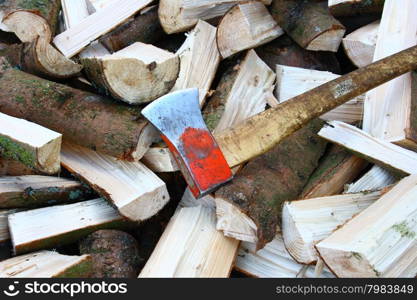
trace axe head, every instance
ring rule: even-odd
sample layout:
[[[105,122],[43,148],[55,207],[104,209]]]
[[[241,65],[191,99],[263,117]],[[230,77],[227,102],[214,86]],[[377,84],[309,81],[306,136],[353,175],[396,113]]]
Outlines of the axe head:
[[[162,138],[167,144],[183,174],[193,194],[197,198],[202,197],[233,178],[231,170],[217,143],[204,122],[199,105],[198,89],[187,89],[168,94],[153,102],[143,109],[142,113],[161,133]]]

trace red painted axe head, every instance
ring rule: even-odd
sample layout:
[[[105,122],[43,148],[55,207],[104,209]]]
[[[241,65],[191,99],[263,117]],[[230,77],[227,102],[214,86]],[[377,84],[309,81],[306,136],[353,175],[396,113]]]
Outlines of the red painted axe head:
[[[150,104],[142,110],[142,114],[160,131],[163,139],[167,144],[169,148],[176,160],[194,196],[197,198],[201,197],[211,192],[221,185],[232,179],[232,174],[230,168],[217,143],[204,122],[199,105],[198,89],[187,89],[168,94],[158,99]]]

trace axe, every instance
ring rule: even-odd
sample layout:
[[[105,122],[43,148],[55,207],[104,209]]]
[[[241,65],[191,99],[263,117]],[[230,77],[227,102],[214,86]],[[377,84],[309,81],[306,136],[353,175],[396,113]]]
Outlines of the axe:
[[[207,128],[202,116],[198,99],[198,89],[190,89],[174,92],[166,95],[153,102],[143,109],[142,113],[161,133],[162,139],[166,142],[187,182],[194,196],[199,198],[213,191],[221,185],[232,179],[231,168],[247,161],[266,152],[313,119],[362,94],[388,81],[417,68],[417,45],[333,80],[281,104],[252,117],[232,128],[227,129],[213,136]]]

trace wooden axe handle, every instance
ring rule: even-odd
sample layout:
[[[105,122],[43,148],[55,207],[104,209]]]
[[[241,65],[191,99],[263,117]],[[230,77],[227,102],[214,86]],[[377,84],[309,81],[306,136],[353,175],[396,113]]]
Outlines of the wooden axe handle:
[[[268,151],[277,144],[312,120],[342,104],[388,81],[417,68],[417,45],[405,50],[331,81],[261,113],[232,128],[214,135],[230,167],[236,166]]]

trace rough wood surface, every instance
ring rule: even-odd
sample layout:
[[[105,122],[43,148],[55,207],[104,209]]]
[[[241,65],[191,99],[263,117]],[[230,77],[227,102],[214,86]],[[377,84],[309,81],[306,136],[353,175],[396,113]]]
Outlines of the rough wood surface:
[[[90,199],[94,194],[90,188],[77,181],[64,178],[49,176],[39,176],[34,175],[30,176],[14,176],[0,177],[0,208],[27,208],[41,206],[46,206],[68,202],[76,202]]]
[[[366,15],[373,14],[378,15],[382,13],[383,8],[385,0],[329,0],[328,4],[330,11],[334,16],[339,17],[345,16]]]
[[[60,205],[19,212],[9,215],[9,227],[13,246],[13,250],[15,254],[25,253],[72,243],[89,234],[99,229],[114,229],[126,227],[130,224],[111,206],[103,199],[96,199],[88,201],[64,205]]]
[[[333,80],[276,107],[267,110],[245,121],[231,129],[226,130],[219,134],[214,135],[228,163],[232,167],[242,163],[269,150],[286,137],[310,121],[363,93],[398,76],[417,68],[417,46],[403,51],[399,53]]]
[[[32,169],[26,166],[22,163],[18,161],[1,157],[0,158],[0,176],[14,176],[33,175],[37,175],[41,172]]]
[[[174,158],[169,149],[165,146],[152,146],[145,154],[141,161],[149,168],[154,172],[175,172],[180,170]]]
[[[90,276],[91,272],[91,257],[87,255],[77,256],[69,256],[60,254],[54,251],[41,251],[18,256],[0,262],[0,277],[5,278],[85,278]]]
[[[348,194],[316,198],[298,201],[286,202],[283,207],[282,218],[282,230],[286,248],[294,259],[299,263],[308,264],[314,263],[318,260],[319,256],[315,249],[315,245],[332,234],[332,232],[356,215],[365,209],[381,197],[381,192]]]
[[[121,23],[152,2],[152,0],[120,0],[113,2],[84,19],[79,23],[56,36],[53,41],[56,47],[67,57],[71,57],[79,52],[89,44],[96,39],[110,31]]]
[[[417,119],[416,115],[417,95],[416,91],[417,85],[416,72],[411,72],[395,79],[367,93],[365,103],[363,129],[367,132],[376,137],[390,141],[410,149],[417,150]],[[374,61],[384,58],[392,54],[417,44],[417,18],[414,17],[417,13],[417,2],[412,0],[401,1],[391,0],[386,0],[379,30],[375,52]]]
[[[363,131],[353,126],[341,122],[333,121],[322,128],[319,133],[319,136],[344,147],[355,154],[401,175],[417,173],[417,153],[403,148],[384,140],[375,138]]]
[[[120,214],[129,219],[136,222],[145,220],[155,215],[163,208],[170,198],[165,183],[151,171],[140,162],[129,162],[118,160],[116,158],[74,145],[65,143],[62,150],[62,165],[77,177],[89,184],[95,190],[119,210]]]
[[[345,33],[345,27],[331,15],[325,3],[321,2],[314,2],[291,0],[274,0],[271,6],[271,13],[277,22],[284,30],[290,36],[302,47],[308,50],[319,51],[326,51],[337,52],[339,46]]]
[[[346,54],[354,65],[358,67],[363,67],[369,64],[373,61],[380,23],[378,19],[377,21],[371,23],[358,29],[344,37],[342,43]]]
[[[113,54],[109,55],[99,56],[84,54],[81,61],[84,66],[88,78],[100,89],[106,94],[112,95],[115,98],[126,102],[130,104],[140,104],[152,101],[169,92],[177,80],[179,71],[179,58],[174,54],[154,46],[137,42]]]
[[[9,240],[10,238],[9,228],[8,221],[8,216],[18,211],[17,209],[1,209],[0,212],[0,243],[3,243]]]
[[[294,134],[265,154],[252,160],[237,174],[232,182],[219,189],[216,193],[217,206],[219,200],[229,202],[244,214],[249,217],[256,226],[255,235],[248,241],[256,243],[257,249],[261,249],[274,238],[279,223],[281,206],[284,201],[293,200],[298,197],[311,174],[317,166],[326,144],[316,136],[316,132],[320,129],[323,123],[317,119],[307,126]],[[225,232],[226,235],[238,238],[240,234],[232,232]],[[218,223],[222,222],[221,211],[217,210],[218,218]]]
[[[380,189],[395,183],[398,180],[386,170],[378,166],[374,165],[370,170],[359,179],[355,182],[351,184],[346,187],[346,193],[356,193],[368,191],[374,191]]]
[[[402,180],[381,198],[327,238],[316,245],[318,252],[332,271],[339,277],[409,277],[414,278],[417,274],[417,242],[416,238],[417,222],[417,204],[415,200],[417,196],[417,175],[412,175]]]
[[[140,42],[148,44],[153,44],[163,37],[163,31],[159,21],[157,8],[156,6],[145,12],[141,12],[134,17],[110,32],[99,38],[99,42],[103,44],[109,51],[114,52],[118,51],[136,42]]]
[[[253,48],[269,42],[278,37],[284,33],[272,17],[265,6],[260,2],[252,1],[246,3],[238,4],[228,11],[222,19],[218,26],[217,35],[217,42],[222,58],[226,58],[244,50]],[[239,27],[239,31],[235,29]]]
[[[64,140],[76,143],[119,158],[131,160],[140,158],[144,153],[143,145],[139,143],[148,122],[139,115],[141,110],[117,103],[113,100],[42,79],[15,69],[9,69],[0,73],[0,111],[15,117],[26,119],[63,134]]]
[[[329,151],[323,157],[317,169],[314,171],[299,198],[305,199],[318,197],[329,196],[341,193],[344,189],[346,184],[351,183],[358,177],[367,165],[366,161],[358,157],[353,155],[343,148],[339,146],[333,145]]]
[[[60,168],[60,155],[62,135],[39,125],[22,119],[12,117],[6,114],[0,113],[0,155],[7,159],[12,159],[20,162],[30,168],[46,174],[55,174],[59,172]]]

